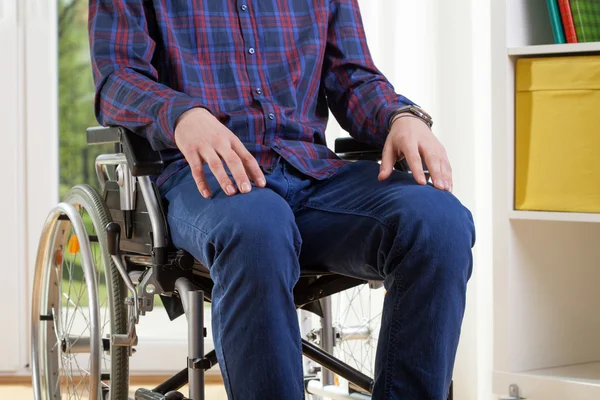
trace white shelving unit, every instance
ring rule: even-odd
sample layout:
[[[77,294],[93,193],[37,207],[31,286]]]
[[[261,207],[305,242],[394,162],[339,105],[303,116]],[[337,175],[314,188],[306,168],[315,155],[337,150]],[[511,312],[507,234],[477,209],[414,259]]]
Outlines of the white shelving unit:
[[[509,47],[507,52],[509,56],[519,57],[519,56],[552,55],[560,56],[561,55],[592,53],[596,53],[600,52],[600,42],[594,42],[590,43],[561,44],[539,45],[531,45],[519,47]]]
[[[584,213],[551,212],[535,211],[527,211],[511,210],[509,213],[509,219],[514,220],[548,221],[580,222],[587,222],[600,223],[600,214]]]
[[[532,400],[585,400],[600,399],[600,214],[523,211],[514,210],[514,71],[517,58],[532,56],[566,56],[580,54],[600,53],[600,43],[554,44],[545,0],[492,0],[493,130],[493,178],[494,202],[493,207],[494,239],[494,347],[493,390],[495,395],[503,397],[509,394],[509,385],[517,384],[522,397]]]

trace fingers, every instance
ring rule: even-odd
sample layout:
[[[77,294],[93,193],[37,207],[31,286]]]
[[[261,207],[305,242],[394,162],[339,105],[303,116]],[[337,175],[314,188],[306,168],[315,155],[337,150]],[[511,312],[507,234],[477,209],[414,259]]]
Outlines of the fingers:
[[[210,198],[211,194],[210,188],[207,182],[206,177],[204,173],[202,161],[196,153],[195,156],[191,156],[188,161],[191,169],[192,175],[199,191],[204,198]]]
[[[192,173],[199,190],[203,197],[207,198],[211,196],[211,192],[204,171],[203,163],[207,163],[209,168],[226,194],[230,196],[236,194],[238,190],[243,193],[251,192],[250,175],[258,187],[266,187],[266,181],[254,157],[248,152],[239,139],[214,116],[204,108],[194,108],[181,115],[178,120],[175,130],[175,140],[176,144],[192,168]],[[225,168],[226,166],[237,185],[237,189]]]
[[[220,158],[214,150],[212,150],[208,155],[204,156],[205,161],[207,162],[208,166],[213,174],[217,180],[219,184],[225,193],[230,196],[234,195],[237,191],[235,187],[227,174],[222,162]]]
[[[394,167],[394,165],[397,159],[397,155],[393,146],[386,141],[382,153],[382,160],[380,168],[380,172],[378,178],[379,182],[387,179],[390,177]]]
[[[441,190],[446,190],[446,184],[442,173],[441,166],[441,161],[435,153],[424,151],[424,156],[425,162],[428,168],[434,186]]]
[[[415,145],[414,147],[410,147],[405,150],[406,160],[409,166],[413,176],[416,181],[421,185],[425,185],[427,182],[423,169],[422,160],[417,147]]]
[[[243,164],[240,158],[237,153],[230,149],[230,150],[221,152],[221,156],[223,160],[226,164],[230,171],[241,193],[247,193],[251,191],[251,187],[250,182]]]
[[[444,159],[443,164],[443,171],[445,172],[446,176],[446,181],[448,182],[449,186],[448,190],[453,193],[453,182],[452,169],[449,161],[447,157],[447,155]]]
[[[435,151],[424,151],[424,157],[435,187],[441,190],[451,191],[453,187],[451,167],[444,150],[439,150]]]
[[[239,140],[235,140],[232,147],[237,154],[241,160],[248,175],[252,180],[258,187],[266,187],[266,180],[263,173],[258,164],[255,158],[245,147]]]
[[[452,168],[450,165],[450,161],[448,161],[448,156],[447,156],[444,151],[444,155],[440,163],[440,168],[446,184],[446,190],[450,192],[455,189],[454,188],[454,183],[452,179]]]
[[[237,190],[228,176],[223,164],[223,161],[231,173],[237,187],[241,193],[247,193],[252,190],[249,175],[258,187],[266,187],[266,180],[256,160],[247,150],[239,140],[233,140],[232,143],[226,142],[220,144],[219,148],[214,151],[214,155],[210,155],[205,158],[209,164],[209,167],[217,179],[220,185],[226,194],[230,196],[236,194]]]

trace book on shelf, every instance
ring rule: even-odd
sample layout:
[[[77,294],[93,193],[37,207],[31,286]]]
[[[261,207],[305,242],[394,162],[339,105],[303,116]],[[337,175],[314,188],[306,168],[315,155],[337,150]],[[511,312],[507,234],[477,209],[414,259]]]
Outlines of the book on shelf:
[[[576,31],[578,42],[593,42],[600,41],[600,0],[570,0],[570,4]]]
[[[567,43],[577,43],[578,40],[571,7],[570,0],[558,0],[559,7],[565,36]]]
[[[558,0],[546,0],[550,16],[553,32],[555,43],[559,44],[566,43],[565,33],[563,27],[561,19],[560,8],[559,10]]]

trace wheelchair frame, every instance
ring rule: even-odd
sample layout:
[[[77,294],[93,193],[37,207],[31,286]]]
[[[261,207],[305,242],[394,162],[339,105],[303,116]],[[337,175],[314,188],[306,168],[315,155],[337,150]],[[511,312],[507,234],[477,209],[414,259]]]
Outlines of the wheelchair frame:
[[[158,191],[150,177],[160,175],[164,166],[160,154],[154,151],[145,139],[121,127],[94,127],[87,130],[87,144],[114,144],[116,153],[99,155],[95,167],[102,191],[101,195],[110,213],[111,221],[106,227],[107,248],[110,256],[130,294],[126,299],[127,313],[127,333],[113,334],[110,339],[111,346],[128,347],[130,356],[137,341],[136,326],[141,316],[154,309],[154,295],[160,294],[170,319],[185,314],[188,324],[188,351],[186,367],[153,389],[137,389],[134,400],[163,400],[184,398],[177,390],[189,383],[189,400],[204,400],[204,372],[218,363],[215,350],[204,353],[204,339],[206,332],[204,325],[204,301],[211,301],[212,283],[208,269],[199,263],[187,252],[173,248],[169,242],[168,227]],[[316,376],[305,376],[305,391],[310,394],[337,399],[370,399],[373,383],[373,379],[331,355],[333,347],[333,330],[331,322],[329,296],[368,282],[359,279],[323,272],[323,268],[312,271],[303,270],[293,293],[296,307],[315,313],[321,317],[323,326],[321,348],[302,338],[302,351],[305,356],[322,366],[323,376],[320,382]],[[335,150],[342,159],[351,160],[367,159],[378,160],[381,156],[381,151],[350,138],[336,139]],[[347,380],[357,393],[341,393],[338,387],[333,385],[333,372]],[[83,225],[77,213],[58,207],[52,213],[65,214],[81,229]],[[398,163],[395,168],[408,170],[406,163]],[[448,399],[452,400],[452,387]]]

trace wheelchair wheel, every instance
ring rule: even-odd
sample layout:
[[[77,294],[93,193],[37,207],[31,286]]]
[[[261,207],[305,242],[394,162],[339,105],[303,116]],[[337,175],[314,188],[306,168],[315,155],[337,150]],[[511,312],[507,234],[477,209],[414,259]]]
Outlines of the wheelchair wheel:
[[[108,254],[105,227],[110,221],[110,214],[101,197],[94,188],[81,184],[71,189],[60,204],[52,211],[45,224],[37,256],[34,280],[32,308],[32,362],[34,394],[36,399],[85,399],[119,400],[128,399],[128,348],[111,346],[110,335],[127,333],[127,310],[125,304],[126,291],[119,273]]]
[[[333,295],[323,306],[323,312],[331,317],[317,318],[307,313],[301,314],[301,324],[303,336],[326,351],[331,353],[341,361],[368,376],[374,378],[375,357],[380,329],[384,297],[385,293],[380,283],[371,283],[358,286]],[[371,398],[361,388],[339,376],[330,374],[309,360],[305,360],[305,382],[318,380],[319,392],[307,388],[307,400],[320,400],[331,397],[338,399]],[[323,339],[327,336],[333,338],[332,347]]]
[[[335,340],[334,345],[334,355],[344,362],[370,377],[374,377],[375,356],[377,347],[385,292],[383,288],[374,286],[370,284],[364,284],[339,293],[332,297],[332,310],[333,332]]]

